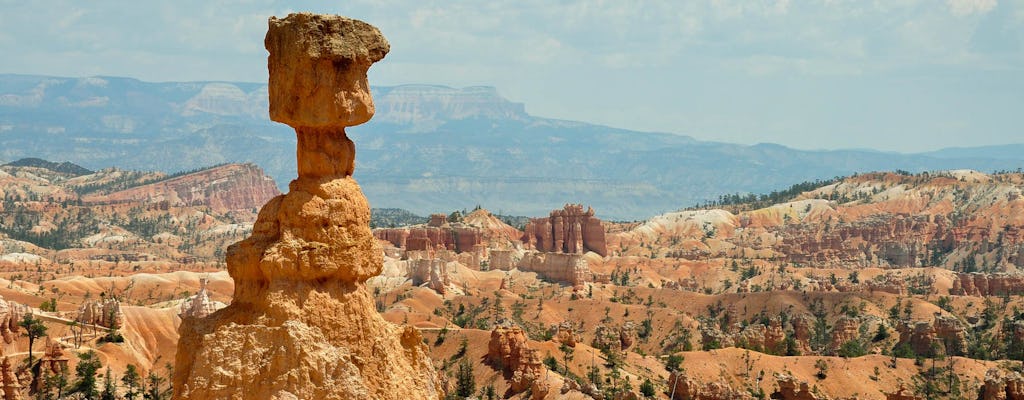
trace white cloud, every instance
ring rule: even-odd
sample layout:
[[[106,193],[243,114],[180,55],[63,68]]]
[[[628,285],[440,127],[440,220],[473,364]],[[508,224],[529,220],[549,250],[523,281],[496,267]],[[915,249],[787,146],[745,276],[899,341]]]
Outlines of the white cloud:
[[[951,13],[957,16],[967,16],[975,14],[984,14],[994,9],[997,5],[997,0],[947,0],[947,4]]]
[[[47,2],[0,0],[0,47],[19,57],[0,58],[0,72],[32,73],[67,76],[110,75],[132,76],[148,80],[262,80],[266,78],[263,38],[269,15],[286,16],[292,9],[344,14],[377,25],[393,44],[390,56],[371,70],[373,84],[428,83],[456,86],[493,85],[537,114],[664,131],[726,131],[756,137],[747,130],[777,122],[776,131],[829,130],[831,119],[822,119],[818,125],[797,126],[764,113],[764,103],[821,108],[821,114],[840,117],[855,107],[884,113],[869,96],[912,77],[915,82],[941,82],[927,89],[955,100],[972,93],[1021,88],[1023,74],[991,87],[973,88],[973,82],[993,76],[978,71],[1011,74],[1024,69],[1019,43],[1024,43],[1024,0],[808,0],[646,0],[638,3],[613,0],[488,0],[356,0],[326,3],[312,0],[270,1],[165,0],[136,2],[54,0]],[[844,93],[836,99],[857,98],[847,92],[862,90],[861,99],[830,112],[816,96],[821,93]],[[650,118],[634,118],[633,109],[616,114],[606,103],[610,97],[648,111]],[[909,95],[903,104],[945,104],[940,95]],[[738,114],[751,115],[752,124],[731,127],[723,122]],[[721,119],[668,118],[684,111],[690,116],[721,115]],[[739,103],[753,94],[764,95],[772,101]],[[1024,121],[1002,116],[1007,132]],[[857,81],[840,89],[814,85]],[[1019,95],[1007,95],[1008,101],[990,103],[1019,105]],[[792,100],[801,93],[815,93],[812,100]],[[915,126],[910,122],[898,126],[909,130]],[[790,90],[796,84],[805,86],[802,91]],[[868,128],[886,132],[883,125]],[[922,121],[932,114],[917,114]]]

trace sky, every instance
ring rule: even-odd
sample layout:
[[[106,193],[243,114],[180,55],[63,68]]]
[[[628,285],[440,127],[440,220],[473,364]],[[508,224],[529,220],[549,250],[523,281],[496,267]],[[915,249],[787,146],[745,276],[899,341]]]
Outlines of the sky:
[[[583,121],[628,129],[686,134],[698,139],[748,144],[767,142],[803,149],[871,148],[884,151],[917,152],[952,147],[1024,143],[1024,0],[773,0],[565,1],[547,0],[431,1],[362,0],[329,2],[249,0],[104,1],[56,0],[42,1],[0,0],[0,72],[78,77],[98,75],[132,77],[149,81],[267,81],[264,40],[268,16],[308,11],[347,15],[377,25],[391,42],[391,54],[370,69],[372,85],[435,84],[457,87],[481,85],[494,86],[508,99],[526,104],[527,111],[536,116]]]

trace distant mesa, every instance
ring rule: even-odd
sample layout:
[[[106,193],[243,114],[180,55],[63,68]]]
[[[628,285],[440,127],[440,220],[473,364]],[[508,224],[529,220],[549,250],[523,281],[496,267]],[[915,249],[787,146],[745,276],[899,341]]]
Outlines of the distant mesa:
[[[525,121],[531,118],[526,112],[524,104],[510,101],[502,97],[494,87],[482,86],[459,88],[431,85],[402,85],[402,86],[374,88],[376,96],[377,117],[374,121],[409,126],[408,132],[426,132],[435,130],[447,121],[476,118]]]
[[[92,171],[73,163],[69,162],[53,162],[37,158],[24,158],[5,164],[2,166],[23,167],[30,167],[41,168],[66,175],[74,177],[92,174]]]

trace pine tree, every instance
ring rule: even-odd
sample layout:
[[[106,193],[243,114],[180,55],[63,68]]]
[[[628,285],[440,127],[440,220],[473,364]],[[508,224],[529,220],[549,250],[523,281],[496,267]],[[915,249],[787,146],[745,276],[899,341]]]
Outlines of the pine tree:
[[[163,378],[151,371],[147,377],[148,385],[143,394],[143,399],[148,400],[162,400],[166,398],[164,395],[164,391],[160,390],[165,378]]]
[[[100,400],[116,400],[116,389],[114,384],[114,380],[110,368],[107,368],[104,380],[103,386],[103,390],[100,395]]]
[[[46,336],[47,328],[42,322],[41,320],[37,319],[31,314],[25,314],[23,318],[18,325],[25,329],[24,335],[29,338],[29,363],[31,364],[33,357],[33,351],[34,341],[39,338]]]
[[[459,365],[457,376],[456,394],[463,398],[473,396],[476,391],[475,377],[474,377],[472,364],[467,360],[463,360]]]
[[[93,350],[78,354],[79,362],[75,367],[77,379],[72,389],[72,393],[81,393],[84,399],[93,400],[98,399],[99,393],[96,389],[96,373],[101,366],[101,362]]]
[[[137,371],[136,365],[128,364],[126,370],[121,380],[126,390],[125,397],[126,400],[134,400],[139,393],[141,378]]]

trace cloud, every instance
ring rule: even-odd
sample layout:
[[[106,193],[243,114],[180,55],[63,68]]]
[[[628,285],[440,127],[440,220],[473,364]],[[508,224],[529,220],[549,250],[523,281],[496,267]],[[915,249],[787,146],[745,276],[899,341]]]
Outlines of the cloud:
[[[984,14],[994,9],[997,5],[997,0],[947,0],[947,4],[951,13],[954,15],[962,17],[977,14]]]
[[[641,2],[606,0],[489,0],[352,0],[344,2],[251,0],[245,1],[190,0],[137,2],[57,0],[45,2],[0,0],[0,44],[11,57],[0,58],[0,72],[32,73],[67,76],[118,75],[160,81],[191,80],[259,81],[267,78],[263,39],[269,15],[284,16],[294,9],[346,15],[377,25],[392,43],[392,53],[370,71],[374,84],[428,83],[454,86],[493,85],[537,114],[654,130],[717,133],[731,131],[735,138],[755,138],[759,127],[772,126],[775,132],[830,131],[839,119],[860,108],[867,115],[887,112],[872,94],[884,91],[901,100],[888,108],[914,103],[938,107],[968,95],[976,96],[977,103],[994,109],[1019,107],[1024,77],[1024,0],[829,0],[807,1],[777,0],[649,0]],[[910,119],[878,119],[878,124],[858,122],[865,131],[892,132],[892,125],[908,132],[926,122],[931,108]],[[994,127],[1009,132],[1024,124],[1017,110],[990,114]],[[787,120],[779,119],[786,107],[813,108],[830,117],[803,123],[807,113]],[[952,109],[933,114],[971,120],[975,116]],[[838,107],[830,110],[819,96],[834,93]],[[737,115],[749,116],[750,124],[732,126],[727,123]],[[780,106],[777,115],[764,111],[765,103]],[[912,80],[919,92],[899,92]],[[861,136],[848,127],[846,133],[860,141]],[[907,143],[929,141],[908,136]],[[876,121],[862,115],[852,121]],[[975,130],[964,137],[984,134]]]

